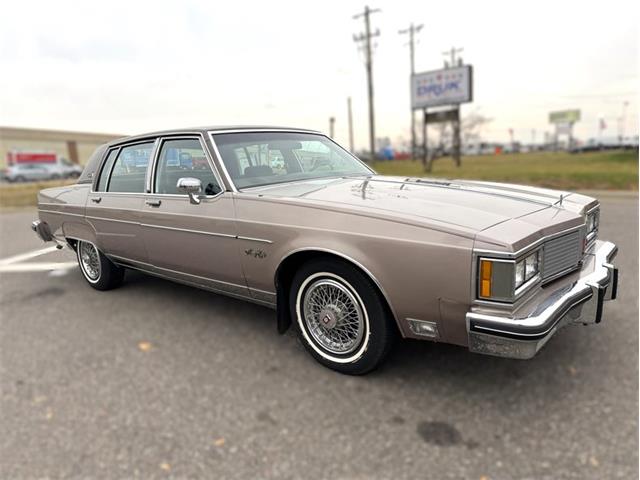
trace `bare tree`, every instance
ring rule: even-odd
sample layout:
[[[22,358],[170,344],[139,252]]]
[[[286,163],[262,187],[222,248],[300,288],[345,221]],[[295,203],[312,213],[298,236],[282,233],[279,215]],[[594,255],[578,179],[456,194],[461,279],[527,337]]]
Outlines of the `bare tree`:
[[[435,138],[436,136],[435,147],[429,148],[429,157],[427,160],[426,171],[431,172],[433,161],[443,156],[452,149],[453,143],[453,129],[450,122],[442,122],[436,124],[432,127],[435,131]],[[460,132],[460,137],[461,145],[464,146],[481,140],[482,128],[492,121],[492,119],[483,115],[477,110],[468,114],[461,119]]]
[[[483,127],[492,121],[492,119],[483,115],[476,110],[463,117],[461,121],[461,139],[462,145],[467,145],[471,143],[480,141]]]

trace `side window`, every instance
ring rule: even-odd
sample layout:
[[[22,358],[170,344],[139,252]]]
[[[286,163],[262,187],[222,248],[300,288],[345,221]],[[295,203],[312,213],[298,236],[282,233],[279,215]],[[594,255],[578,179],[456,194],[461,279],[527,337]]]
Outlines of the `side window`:
[[[103,164],[98,183],[96,191],[102,192],[106,191],[107,183],[108,183],[109,173],[117,156],[118,148],[110,151],[106,159]]]
[[[153,142],[139,144],[122,147],[115,162],[107,188],[107,192],[117,192],[140,193],[144,193],[146,171],[153,148]]]
[[[179,179],[185,177],[197,178],[201,181],[204,195],[214,195],[220,193],[221,188],[208,162],[204,151],[198,138],[186,139],[167,140],[163,142],[158,160],[154,185],[154,192],[161,194],[182,194],[176,186]]]

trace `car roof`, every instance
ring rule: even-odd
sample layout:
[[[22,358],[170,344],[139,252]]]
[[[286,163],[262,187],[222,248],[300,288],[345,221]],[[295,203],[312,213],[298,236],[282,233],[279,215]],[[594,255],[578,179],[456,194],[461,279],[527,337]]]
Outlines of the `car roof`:
[[[206,133],[208,132],[217,133],[237,131],[278,131],[301,132],[324,135],[319,131],[309,129],[292,127],[273,126],[263,125],[229,125],[219,126],[205,126],[164,130],[129,136],[119,138],[106,144],[109,146],[127,142],[165,135],[172,135],[184,133]]]

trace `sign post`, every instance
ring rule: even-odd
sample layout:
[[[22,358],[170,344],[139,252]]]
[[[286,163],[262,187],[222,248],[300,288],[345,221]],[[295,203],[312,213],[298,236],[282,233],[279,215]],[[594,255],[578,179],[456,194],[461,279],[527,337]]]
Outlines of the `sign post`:
[[[574,124],[581,119],[581,111],[577,108],[572,110],[567,110],[550,112],[549,117],[549,123],[554,124],[555,126],[554,149],[558,149],[558,138],[560,134],[568,134],[568,149],[570,150],[573,145],[573,137],[572,133]]]
[[[466,65],[415,74],[411,78],[411,95],[412,109],[423,109],[423,145],[422,160],[425,170],[431,171],[432,162],[427,152],[427,124],[448,121],[452,122],[453,130],[452,153],[456,166],[460,166],[460,104],[472,101],[473,96],[472,87],[472,66]],[[429,113],[428,108],[454,105],[453,109]]]

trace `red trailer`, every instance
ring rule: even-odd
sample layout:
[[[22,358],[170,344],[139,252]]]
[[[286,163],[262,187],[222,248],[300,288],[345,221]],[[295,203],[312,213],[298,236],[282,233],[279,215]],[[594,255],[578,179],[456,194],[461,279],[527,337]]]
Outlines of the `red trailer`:
[[[48,164],[54,164],[58,163],[58,156],[56,153],[46,152],[27,152],[9,151],[7,154],[7,165],[9,166],[21,164],[32,164],[36,163],[41,164],[43,163]]]

